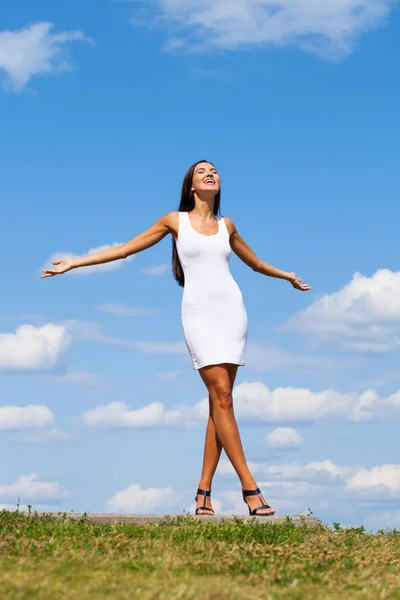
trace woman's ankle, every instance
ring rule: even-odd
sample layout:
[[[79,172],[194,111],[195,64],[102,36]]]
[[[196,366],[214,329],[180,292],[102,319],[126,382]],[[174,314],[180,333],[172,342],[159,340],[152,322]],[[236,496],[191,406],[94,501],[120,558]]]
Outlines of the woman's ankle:
[[[198,485],[198,488],[207,491],[211,490],[212,485],[212,481],[208,480],[201,480]]]
[[[257,484],[253,478],[249,478],[241,480],[241,484],[242,490],[254,490],[257,488]]]

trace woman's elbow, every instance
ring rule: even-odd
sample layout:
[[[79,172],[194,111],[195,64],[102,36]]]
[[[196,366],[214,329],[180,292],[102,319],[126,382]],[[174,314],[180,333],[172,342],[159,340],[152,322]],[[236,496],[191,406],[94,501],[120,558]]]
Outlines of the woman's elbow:
[[[132,248],[129,248],[128,244],[123,244],[123,245],[119,247],[117,253],[118,259],[125,259],[132,255],[134,252]]]

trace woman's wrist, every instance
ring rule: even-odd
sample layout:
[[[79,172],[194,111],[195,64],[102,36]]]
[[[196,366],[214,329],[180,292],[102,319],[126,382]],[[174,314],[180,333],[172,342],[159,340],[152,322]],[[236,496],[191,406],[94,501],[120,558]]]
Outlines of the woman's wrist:
[[[285,279],[290,282],[293,282],[296,278],[296,276],[294,272],[286,272],[285,275],[284,279]]]

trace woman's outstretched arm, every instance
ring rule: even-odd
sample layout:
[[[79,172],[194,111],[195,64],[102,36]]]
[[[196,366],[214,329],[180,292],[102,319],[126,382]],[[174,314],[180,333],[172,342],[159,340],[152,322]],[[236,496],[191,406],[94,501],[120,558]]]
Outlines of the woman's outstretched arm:
[[[148,229],[124,244],[117,246],[89,255],[77,258],[67,258],[52,262],[56,265],[54,269],[43,269],[41,277],[44,278],[64,273],[77,268],[96,265],[123,259],[140,252],[158,243],[169,233],[176,233],[177,227],[177,212],[173,211],[163,216],[153,225]]]
[[[287,272],[279,269],[259,259],[254,252],[239,234],[232,220],[228,217],[224,217],[230,237],[230,244],[232,249],[235,253],[244,263],[255,271],[264,275],[289,281],[295,289],[302,291],[307,291],[311,289],[310,285],[303,284],[301,279],[293,272]]]

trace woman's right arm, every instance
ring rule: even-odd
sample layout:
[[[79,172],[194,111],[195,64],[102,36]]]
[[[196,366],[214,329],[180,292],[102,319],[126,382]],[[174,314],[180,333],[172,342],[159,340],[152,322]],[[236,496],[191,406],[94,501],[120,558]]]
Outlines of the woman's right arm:
[[[163,216],[153,225],[148,229],[124,244],[101,251],[94,254],[76,258],[68,258],[52,262],[57,266],[53,269],[43,269],[41,278],[45,278],[64,273],[76,268],[101,264],[117,260],[121,260],[138,253],[158,243],[169,233],[177,235],[178,231],[178,211],[173,211]]]

